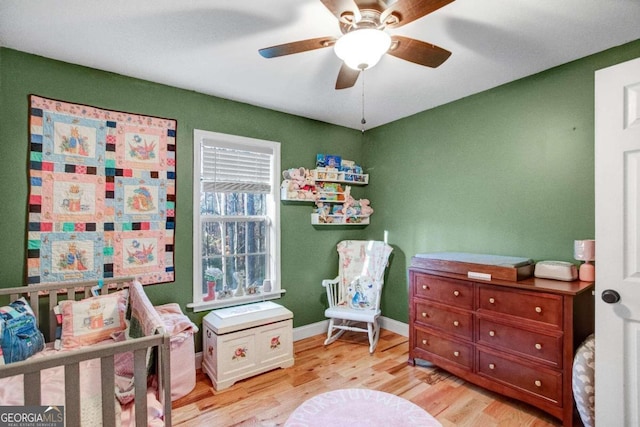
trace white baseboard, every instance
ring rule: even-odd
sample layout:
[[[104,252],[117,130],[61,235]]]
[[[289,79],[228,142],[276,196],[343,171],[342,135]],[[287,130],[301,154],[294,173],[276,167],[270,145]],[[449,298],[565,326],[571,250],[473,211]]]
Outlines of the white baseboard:
[[[202,352],[197,352],[195,355],[195,359],[196,369],[201,369],[202,366],[203,354]]]
[[[293,342],[297,341],[317,335],[326,334],[329,320],[322,321],[298,327],[293,329]],[[408,324],[392,319],[384,317],[380,317],[381,323],[381,328],[385,329],[405,337],[408,337],[409,333],[409,328]],[[196,362],[196,368],[200,370],[202,362],[202,351],[195,354]]]
[[[322,321],[296,328],[293,329],[293,342],[321,334],[326,334],[329,320]],[[389,318],[382,316],[380,319],[381,327],[395,333],[408,338],[409,332],[409,328],[408,324]]]
[[[381,319],[381,328],[386,329],[390,331],[405,337],[409,337],[409,324],[405,323],[389,318],[382,316]]]
[[[293,342],[297,341],[317,335],[326,334],[327,332],[329,321],[327,320],[322,321],[306,325],[299,327],[293,329]]]

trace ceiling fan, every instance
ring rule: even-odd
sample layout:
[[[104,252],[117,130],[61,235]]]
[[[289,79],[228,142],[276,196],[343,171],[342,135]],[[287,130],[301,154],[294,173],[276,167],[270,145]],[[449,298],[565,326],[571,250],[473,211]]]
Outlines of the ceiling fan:
[[[337,55],[344,61],[338,74],[335,89],[343,89],[353,87],[361,72],[375,65],[382,55],[386,53],[401,59],[432,68],[438,67],[451,56],[451,52],[429,43],[402,36],[388,34],[385,29],[390,28],[395,29],[429,14],[455,0],[398,0],[389,5],[383,0],[320,0],[323,4],[339,21],[340,29],[343,34],[340,38],[330,37],[322,37],[292,42],[260,49],[259,54],[266,58],[272,58],[334,46]],[[377,50],[369,58],[365,55],[370,46],[375,46]],[[352,53],[366,56],[359,56],[354,59],[350,56],[349,49],[353,49]],[[375,39],[372,43],[369,38]],[[355,47],[351,47],[352,41]]]

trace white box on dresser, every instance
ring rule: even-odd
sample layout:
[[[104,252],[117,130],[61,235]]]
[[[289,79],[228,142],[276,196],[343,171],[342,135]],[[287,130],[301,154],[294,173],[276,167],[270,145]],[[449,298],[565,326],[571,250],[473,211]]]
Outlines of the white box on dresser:
[[[238,381],[273,369],[290,367],[294,365],[292,327],[292,312],[278,304],[268,301],[221,309],[211,311],[203,320],[204,331],[203,336],[203,370],[210,378],[216,391],[226,388]]]

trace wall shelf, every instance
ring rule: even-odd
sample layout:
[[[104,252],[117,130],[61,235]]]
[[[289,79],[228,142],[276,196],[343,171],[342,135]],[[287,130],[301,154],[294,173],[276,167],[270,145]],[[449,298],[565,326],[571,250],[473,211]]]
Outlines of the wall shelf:
[[[335,225],[368,225],[370,221],[369,216],[355,216],[333,215],[324,215],[322,216],[318,213],[311,213],[311,223],[314,225],[324,225],[328,226]]]
[[[316,182],[327,182],[346,183],[352,185],[368,185],[369,174],[360,174],[349,172],[339,171],[332,168],[317,168],[310,171],[313,178]]]
[[[282,173],[286,180],[282,181],[280,198],[283,202],[314,203],[317,207],[311,215],[311,224],[323,226],[349,225],[368,225],[370,221],[370,216],[373,212],[369,205],[369,201],[365,199],[355,200],[351,195],[351,185],[362,186],[369,184],[369,175],[335,168],[317,167],[316,169],[308,170],[304,168],[293,168]],[[360,172],[361,168],[357,167],[356,171]]]

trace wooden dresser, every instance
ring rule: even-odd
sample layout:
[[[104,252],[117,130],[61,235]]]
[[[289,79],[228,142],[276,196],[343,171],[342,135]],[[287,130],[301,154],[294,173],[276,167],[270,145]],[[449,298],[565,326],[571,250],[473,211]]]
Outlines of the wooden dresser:
[[[410,287],[409,294],[409,341],[410,347],[409,364],[414,365],[417,359],[428,361],[467,381],[501,394],[526,402],[562,420],[564,426],[573,426],[572,362],[576,348],[594,330],[594,310],[593,283],[576,281],[570,282],[531,278],[518,281],[470,279],[465,275],[422,268],[415,260],[409,270]]]

